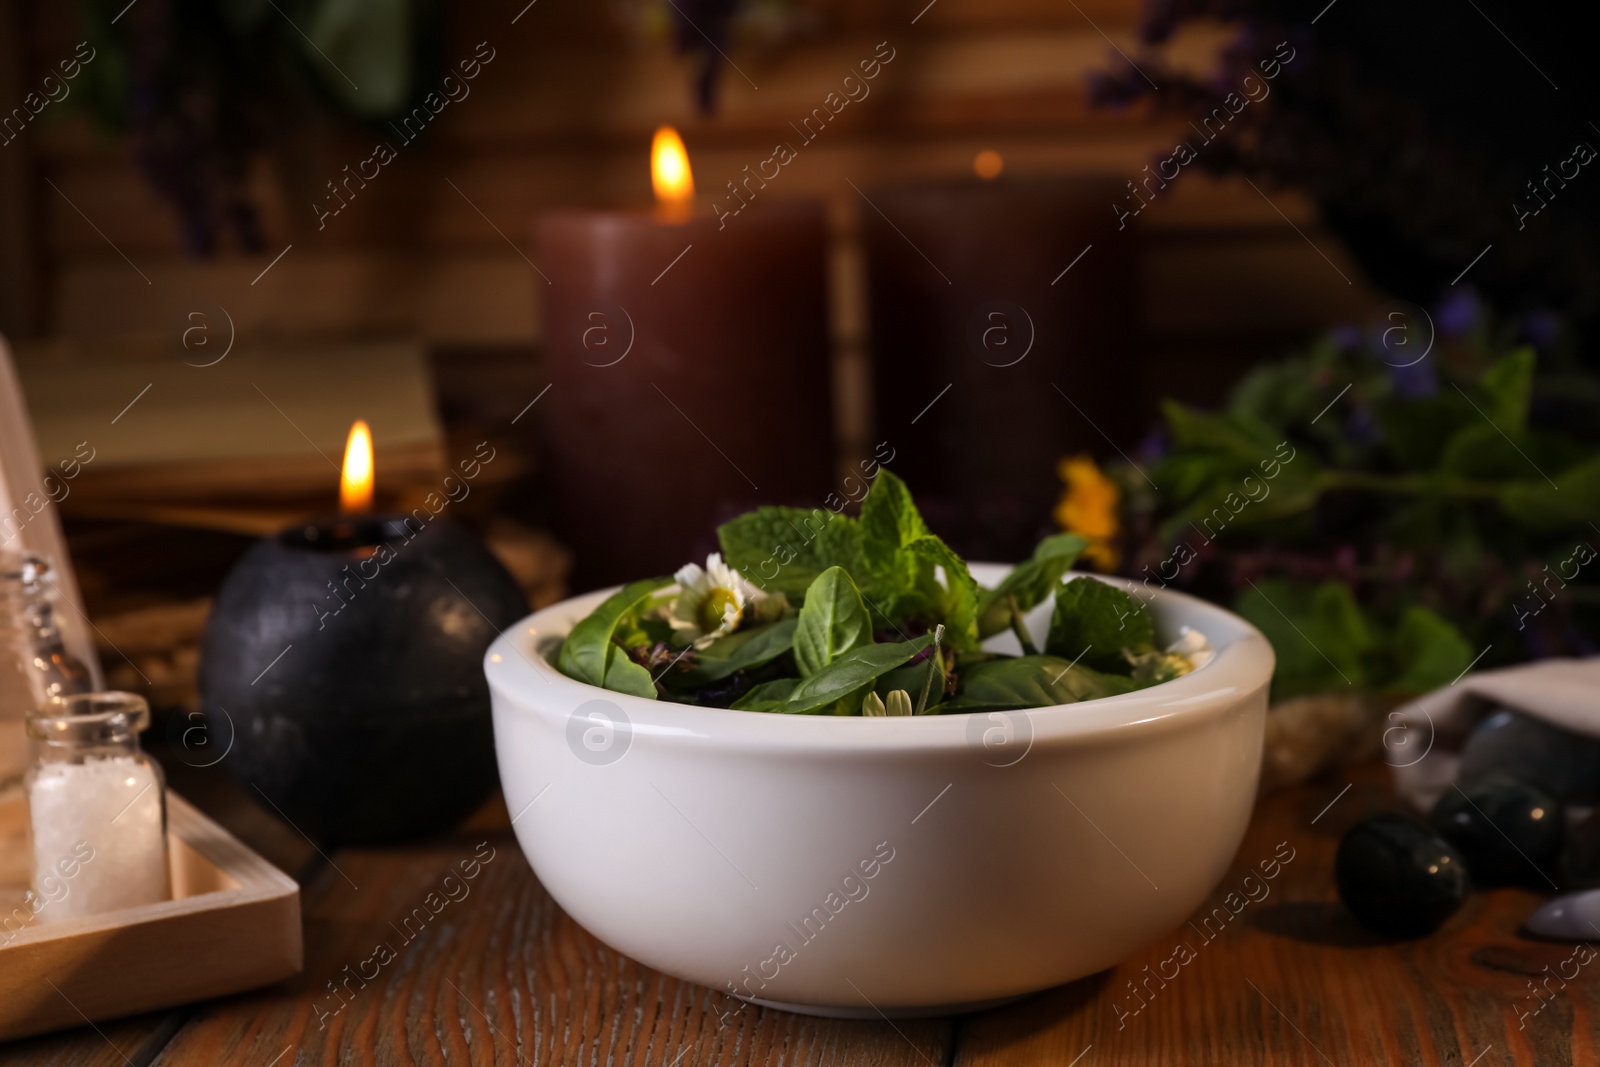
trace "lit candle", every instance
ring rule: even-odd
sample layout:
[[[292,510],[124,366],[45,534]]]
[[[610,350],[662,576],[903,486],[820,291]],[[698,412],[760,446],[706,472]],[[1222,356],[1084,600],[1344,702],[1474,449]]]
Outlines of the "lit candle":
[[[198,689],[207,719],[207,753],[226,751],[226,765],[251,793],[259,793],[303,832],[323,841],[365,843],[420,837],[445,830],[482,803],[496,787],[491,717],[481,659],[494,636],[528,613],[526,599],[510,575],[474,536],[444,514],[498,454],[487,441],[455,465],[409,514],[374,512],[373,439],[366,422],[356,421],[348,437],[339,481],[339,515],[307,520],[257,543],[237,564],[220,589],[202,639]]]
[[[693,175],[680,138],[665,127],[651,145],[651,175],[657,201],[655,211],[598,210],[557,212],[539,220],[537,261],[551,284],[541,284],[550,396],[540,404],[558,532],[575,553],[575,586],[584,588],[653,573],[667,573],[715,548],[714,525],[756,503],[782,502],[821,507],[828,492],[833,454],[829,348],[826,311],[826,224],[821,204],[761,194],[734,218],[693,213]]]

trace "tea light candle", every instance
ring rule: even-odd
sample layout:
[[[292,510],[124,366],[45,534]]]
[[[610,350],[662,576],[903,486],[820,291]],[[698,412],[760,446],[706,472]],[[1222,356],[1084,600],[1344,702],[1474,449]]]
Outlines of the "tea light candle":
[[[37,761],[26,777],[33,855],[33,889],[39,921],[52,922],[163,901],[170,897],[165,831],[164,784],[159,767],[139,749],[137,735],[150,721],[146,700],[132,693],[73,694],[28,717],[28,734],[41,743]]]

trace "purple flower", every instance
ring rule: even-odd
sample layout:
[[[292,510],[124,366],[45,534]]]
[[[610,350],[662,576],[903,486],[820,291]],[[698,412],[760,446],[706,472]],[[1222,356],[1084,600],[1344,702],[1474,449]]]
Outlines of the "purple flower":
[[[1140,441],[1134,453],[1147,462],[1155,461],[1163,457],[1171,450],[1171,439],[1170,434],[1163,423],[1153,429]]]
[[[1436,310],[1436,324],[1445,335],[1454,338],[1461,338],[1473,330],[1481,321],[1482,313],[1481,301],[1474,290],[1463,289],[1445,296]]]

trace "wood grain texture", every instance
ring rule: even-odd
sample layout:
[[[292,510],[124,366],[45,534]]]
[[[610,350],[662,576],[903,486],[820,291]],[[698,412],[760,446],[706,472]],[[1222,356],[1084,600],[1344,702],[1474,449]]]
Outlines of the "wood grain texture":
[[[716,992],[661,975],[603,946],[566,917],[537,883],[511,838],[501,830],[485,838],[459,837],[401,849],[340,851],[307,891],[306,968],[303,976],[275,990],[219,1002],[202,1010],[163,1052],[162,1065],[265,1062],[289,1047],[284,1064],[358,1063],[581,1064],[655,1065],[748,1063],[914,1065],[947,1062],[953,1026],[947,1021],[869,1023],[814,1019],[749,1007]],[[424,923],[416,916],[452,872],[466,889]],[[474,879],[463,879],[458,865],[491,852]],[[393,960],[377,964],[380,943],[392,949]]]
[[[85,1026],[73,1030],[16,1041],[0,1046],[0,1062],[7,1067],[130,1067],[145,1067],[152,1062],[182,1024],[187,1013],[180,1011],[153,1014],[101,1024],[96,1028]]]
[[[105,1019],[184,1004],[200,997],[272,982],[298,970],[301,964],[300,913],[296,884],[174,793],[167,796],[168,857],[172,888],[171,899],[103,914],[33,921],[9,934],[0,948],[0,1037],[15,1037],[76,1025],[80,1019]],[[21,796],[0,806],[0,825],[11,854],[27,816]],[[28,914],[19,892],[9,886],[0,896],[8,917]]]
[[[881,1064],[974,1067],[1224,1064],[1228,1065],[1423,1064],[1431,1067],[1593,1065],[1599,988],[1588,974],[1533,997],[1530,986],[1572,956],[1573,946],[1525,940],[1515,930],[1539,899],[1518,889],[1478,894],[1433,938],[1394,943],[1366,934],[1339,907],[1330,884],[1333,854],[1343,830],[1366,814],[1396,806],[1384,768],[1372,764],[1344,776],[1274,795],[1262,802],[1232,869],[1193,923],[1156,940],[1120,967],[998,1009],[950,1020],[847,1022],[814,1019],[742,1005],[713,991],[665,977],[601,945],[565,916],[538,884],[507,833],[505,808],[493,805],[471,822],[480,832],[412,846],[339,852],[317,872],[306,893],[307,970],[280,987],[200,1005],[158,1056],[162,1067],[281,1064],[615,1064],[633,1067],[714,1064]],[[0,1050],[28,1065],[119,1062],[95,1032],[85,1029]],[[485,839],[494,852],[462,897],[402,932],[398,927]],[[351,978],[346,996],[331,993],[327,983],[347,979],[383,942],[396,953],[365,986]],[[1201,931],[1200,925],[1232,892],[1259,897]],[[1180,942],[1194,953],[1170,981],[1157,976]],[[1260,869],[1286,842],[1294,855],[1268,880]],[[143,1032],[105,1031],[130,1043]]]
[[[1431,1067],[1594,1064],[1599,987],[1591,974],[1541,992],[1545,1009],[1525,1017],[1540,1006],[1528,983],[1572,956],[1574,946],[1521,939],[1515,930],[1541,898],[1517,889],[1474,894],[1438,934],[1414,941],[1388,941],[1365,932],[1343,909],[1332,887],[1333,858],[1339,838],[1349,826],[1370,813],[1397,808],[1383,767],[1372,764],[1355,774],[1281,793],[1262,804],[1229,874],[1192,921],[1113,970],[963,1022],[955,1064],[961,1067],[1070,1062],[1086,1049],[1084,1067],[1214,1064],[1240,1065],[1415,1064]],[[1230,892],[1262,898],[1244,904],[1237,917],[1200,928],[1205,916],[1221,906]],[[1281,841],[1295,852],[1271,881],[1263,880],[1259,863],[1272,860]],[[1194,957],[1189,963],[1167,963],[1186,944]],[[1318,815],[1353,780],[1353,787],[1318,819]]]

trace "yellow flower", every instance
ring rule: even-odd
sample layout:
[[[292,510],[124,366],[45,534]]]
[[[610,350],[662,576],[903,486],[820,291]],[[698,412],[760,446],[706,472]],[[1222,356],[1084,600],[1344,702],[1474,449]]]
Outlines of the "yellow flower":
[[[1103,474],[1090,456],[1082,454],[1060,460],[1057,471],[1066,488],[1054,510],[1054,519],[1064,531],[1081,535],[1091,542],[1081,558],[1108,572],[1115,568],[1119,557],[1114,541],[1119,529],[1118,507],[1119,491],[1116,485]]]

